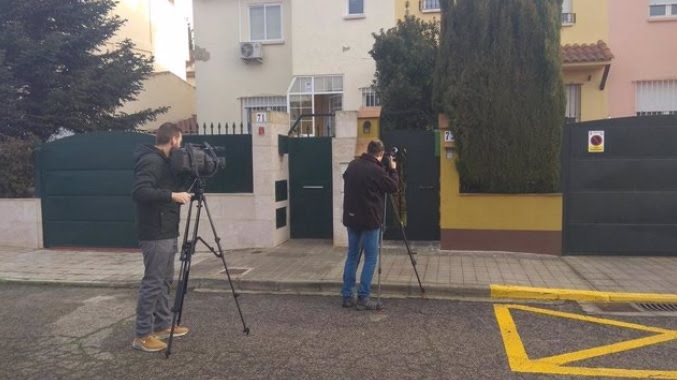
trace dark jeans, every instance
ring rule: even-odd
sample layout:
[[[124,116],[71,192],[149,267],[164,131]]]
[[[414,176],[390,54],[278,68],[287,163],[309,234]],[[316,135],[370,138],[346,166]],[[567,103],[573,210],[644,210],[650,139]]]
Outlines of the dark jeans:
[[[144,267],[144,275],[139,290],[138,301],[136,313],[136,337],[144,337],[149,335],[154,331],[165,329],[171,326],[172,316],[169,304],[170,287],[173,281],[174,269],[174,260],[177,249],[177,238],[151,241],[141,241],[140,245],[143,253]]]

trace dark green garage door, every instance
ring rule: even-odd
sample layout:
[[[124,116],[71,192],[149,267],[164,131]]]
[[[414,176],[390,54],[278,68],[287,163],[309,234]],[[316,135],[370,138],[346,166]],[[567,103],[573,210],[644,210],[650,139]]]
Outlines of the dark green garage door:
[[[39,152],[39,188],[42,200],[43,236],[45,247],[68,246],[109,247],[136,247],[138,243],[135,230],[135,208],[130,194],[133,181],[134,160],[133,152],[138,144],[153,144],[154,136],[138,133],[97,133],[75,135],[43,145]]]

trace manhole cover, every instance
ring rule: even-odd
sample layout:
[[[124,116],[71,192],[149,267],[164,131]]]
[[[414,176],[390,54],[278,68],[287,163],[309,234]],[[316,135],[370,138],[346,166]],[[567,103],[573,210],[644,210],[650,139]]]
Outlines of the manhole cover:
[[[228,271],[231,277],[238,277],[242,276],[251,270],[253,268],[235,267],[231,267],[233,268],[228,268]],[[224,268],[220,273],[224,274],[224,276],[226,272]]]
[[[671,304],[649,303],[637,303],[638,308],[645,311],[656,312],[677,312],[677,304]]]

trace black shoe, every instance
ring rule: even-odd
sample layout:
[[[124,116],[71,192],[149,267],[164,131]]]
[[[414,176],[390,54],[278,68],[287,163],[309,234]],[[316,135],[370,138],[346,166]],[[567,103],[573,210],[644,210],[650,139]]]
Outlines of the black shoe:
[[[368,296],[363,298],[360,298],[357,300],[356,309],[360,311],[365,310],[381,310],[382,308],[382,304],[376,301],[371,301]]]
[[[342,307],[347,308],[351,308],[355,306],[355,299],[352,297],[343,297],[342,306]]]

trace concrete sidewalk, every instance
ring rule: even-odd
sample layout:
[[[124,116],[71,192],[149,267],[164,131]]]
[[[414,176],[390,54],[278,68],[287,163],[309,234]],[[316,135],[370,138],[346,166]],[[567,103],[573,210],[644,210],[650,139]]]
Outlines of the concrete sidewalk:
[[[616,292],[677,294],[677,257],[627,257],[617,256],[559,257],[529,254],[486,252],[461,252],[439,251],[435,245],[428,243],[415,246],[418,271],[428,296],[449,297],[465,296],[476,297],[490,297],[490,285],[506,285]],[[237,288],[244,291],[278,292],[312,294],[338,294],[341,285],[345,248],[334,248],[329,241],[305,240],[294,240],[272,249],[253,249],[226,251],[225,258]],[[127,287],[136,288],[144,271],[140,253],[136,251],[40,250],[25,250],[0,247],[0,281],[9,281]],[[381,281],[383,294],[404,296],[421,294],[409,256],[401,242],[386,242],[382,254],[382,270]],[[225,289],[227,284],[222,261],[209,252],[199,251],[193,257],[189,286],[193,288]],[[375,273],[373,286],[376,291],[377,277]],[[178,271],[180,263],[177,258],[176,267]]]

